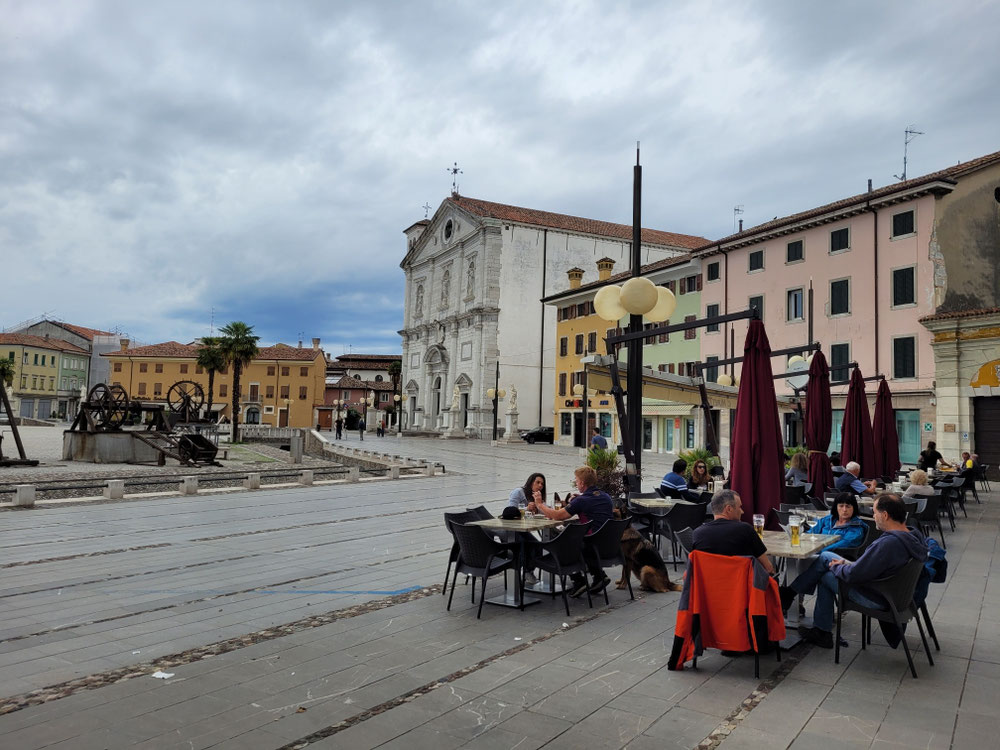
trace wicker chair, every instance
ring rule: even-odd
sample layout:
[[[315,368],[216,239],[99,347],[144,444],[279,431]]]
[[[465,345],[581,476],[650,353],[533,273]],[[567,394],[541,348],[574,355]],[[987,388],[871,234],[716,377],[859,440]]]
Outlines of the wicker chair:
[[[442,590],[442,595],[447,594],[448,582],[452,565],[458,561],[460,549],[452,527],[453,523],[463,524],[469,521],[475,520],[479,520],[475,513],[471,511],[444,513],[446,527],[453,540],[453,544],[449,554],[448,563],[446,569],[446,573]],[[468,583],[468,576],[465,581]]]
[[[585,539],[585,554],[595,555],[602,568],[611,565],[624,565],[624,559],[621,544],[622,535],[629,524],[628,519],[618,520],[613,519],[607,521],[595,532]],[[631,599],[635,599],[629,575],[626,580]],[[607,586],[603,591],[605,603],[609,603],[607,592]]]
[[[570,524],[557,536],[548,541],[532,543],[532,549],[536,551],[533,558],[533,564],[542,570],[560,577],[562,596],[567,616],[571,616],[568,604],[566,575],[576,573],[582,574],[586,584],[587,581],[587,569],[584,557],[584,538],[592,525],[588,522],[583,524]],[[592,607],[592,600],[588,587],[588,603]],[[554,588],[551,595],[554,600],[555,594]]]
[[[465,573],[474,579],[472,590],[473,604],[475,596],[475,578],[482,578],[482,588],[477,618],[480,619],[485,596],[487,579],[491,576],[516,568],[516,558],[510,555],[511,547],[496,541],[481,527],[451,524],[460,548],[459,557],[455,566],[447,609],[450,610],[458,573]],[[525,606],[521,596],[521,610]],[[521,586],[519,575],[516,585]]]

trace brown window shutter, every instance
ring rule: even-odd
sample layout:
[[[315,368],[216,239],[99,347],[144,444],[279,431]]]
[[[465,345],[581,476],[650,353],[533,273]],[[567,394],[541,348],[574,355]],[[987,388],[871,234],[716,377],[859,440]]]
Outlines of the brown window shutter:
[[[696,278],[696,287],[697,291],[702,291],[703,285],[703,278],[702,274],[698,274]]]
[[[686,292],[686,278],[681,278],[679,286],[679,294],[683,296]]]

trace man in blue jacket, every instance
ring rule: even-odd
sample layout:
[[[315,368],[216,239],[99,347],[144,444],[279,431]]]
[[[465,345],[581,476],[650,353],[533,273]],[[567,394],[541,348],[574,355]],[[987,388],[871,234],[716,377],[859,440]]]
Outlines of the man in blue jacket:
[[[906,508],[899,496],[892,493],[883,493],[877,497],[874,506],[874,517],[877,528],[883,532],[865,551],[856,562],[847,561],[835,553],[827,552],[820,553],[825,566],[813,566],[810,570],[817,576],[816,600],[812,628],[799,628],[804,639],[823,648],[833,648],[832,632],[835,600],[839,589],[839,579],[853,584],[848,597],[862,605],[874,608],[885,608],[885,602],[873,592],[867,595],[863,583],[891,575],[906,565],[910,559],[926,560],[928,552],[925,538],[919,531],[911,530],[905,526]],[[797,580],[796,587],[801,588],[805,581]]]

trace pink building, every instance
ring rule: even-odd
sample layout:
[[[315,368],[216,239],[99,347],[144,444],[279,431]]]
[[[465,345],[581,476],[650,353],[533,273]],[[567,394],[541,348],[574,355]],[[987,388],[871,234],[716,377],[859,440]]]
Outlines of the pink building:
[[[915,461],[923,442],[934,437],[924,434],[924,426],[935,421],[934,386],[935,373],[931,334],[918,320],[935,309],[941,292],[934,281],[943,273],[943,259],[933,240],[936,200],[951,190],[954,183],[940,175],[928,175],[762,224],[711,244],[701,250],[705,282],[702,294],[703,316],[759,307],[773,349],[784,349],[812,339],[820,343],[832,367],[856,361],[864,376],[885,375],[894,395],[902,460]],[[729,358],[733,341],[739,355],[748,326],[743,320],[702,335],[702,360]],[[839,427],[850,371],[845,369],[832,373],[831,381],[844,383],[833,388],[834,432],[831,450],[839,449]],[[785,444],[802,444],[802,431],[795,415],[785,415]],[[791,394],[793,390],[782,380],[776,382],[778,393]],[[813,288],[813,313],[810,327],[809,288]],[[781,372],[785,361],[773,360],[774,372]],[[871,383],[868,388],[872,405],[877,384]]]

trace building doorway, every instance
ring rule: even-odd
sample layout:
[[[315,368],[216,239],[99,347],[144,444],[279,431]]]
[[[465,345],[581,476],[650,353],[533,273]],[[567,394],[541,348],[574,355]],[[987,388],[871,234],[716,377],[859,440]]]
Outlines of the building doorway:
[[[1000,397],[993,397],[977,397],[973,399],[975,440],[974,445],[974,452],[978,454],[980,464],[986,464],[990,466],[989,479],[1000,480],[1000,419]]]

